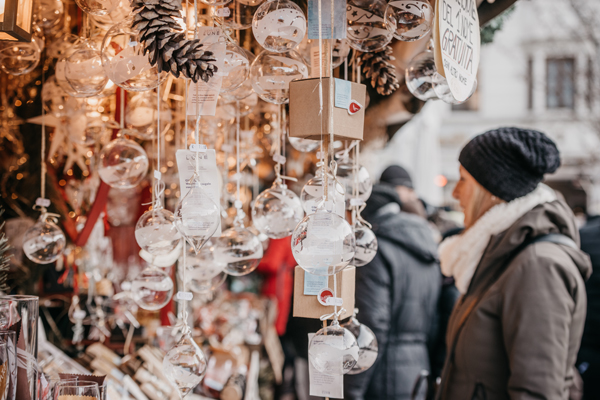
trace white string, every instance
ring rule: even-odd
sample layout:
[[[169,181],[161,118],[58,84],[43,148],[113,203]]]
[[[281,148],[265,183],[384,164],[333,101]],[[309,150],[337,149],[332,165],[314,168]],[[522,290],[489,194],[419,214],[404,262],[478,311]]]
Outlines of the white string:
[[[44,102],[44,92],[42,91],[42,119],[41,142],[41,198],[45,198],[46,175],[47,171],[45,160],[46,146],[46,141],[45,110],[43,106]],[[42,87],[43,87],[45,79],[44,65],[42,68]],[[44,62],[45,65],[45,59]]]
[[[120,88],[120,128],[123,129],[124,129],[124,118],[125,120],[124,111],[124,101],[125,103],[124,89]]]
[[[240,173],[240,117],[239,115],[240,111],[239,104],[239,100],[236,100],[236,110],[237,108],[236,115],[236,158],[237,156],[236,165],[236,198],[238,202],[242,201],[241,200],[240,191],[240,182],[241,178]],[[238,210],[242,208],[240,207]]]

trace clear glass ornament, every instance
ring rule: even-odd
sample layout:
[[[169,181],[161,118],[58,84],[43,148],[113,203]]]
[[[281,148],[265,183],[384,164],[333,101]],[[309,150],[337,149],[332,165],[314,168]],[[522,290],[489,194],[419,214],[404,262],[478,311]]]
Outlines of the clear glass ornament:
[[[16,76],[23,75],[32,72],[38,64],[41,56],[40,38],[33,35],[31,42],[1,42],[0,57],[0,68],[5,73]]]
[[[355,237],[351,226],[343,217],[320,208],[316,213],[308,215],[301,221],[295,229],[292,236],[292,251],[295,259],[304,270],[314,275],[325,276],[333,275],[344,269],[354,257],[355,251]]]
[[[255,93],[253,89],[251,80],[249,74],[248,79],[243,81],[241,85],[237,88],[233,90],[226,93],[227,98],[231,99],[231,101],[236,100],[241,100],[245,99]],[[245,50],[245,52],[251,67],[256,57],[252,53]]]
[[[231,2],[233,0],[200,0],[201,2],[210,6],[220,6],[225,5]]]
[[[434,12],[432,7],[427,1],[413,0],[402,0],[398,1],[392,1],[387,5],[385,13],[385,19],[388,29],[393,33],[395,38],[402,41],[409,42],[415,41],[422,38],[430,32],[432,27]]]
[[[181,240],[181,236],[174,224],[175,218],[174,213],[159,206],[145,212],[138,220],[135,229],[135,237],[138,244],[142,249],[154,256],[168,255],[177,248]]]
[[[206,191],[200,185],[200,180],[194,175],[190,181],[190,187],[187,192],[179,201],[175,209],[175,226],[180,233],[195,251],[198,254],[203,246],[213,235],[218,229],[220,222],[220,210],[219,205],[215,203]]]
[[[55,216],[43,213],[37,222],[26,231],[23,237],[23,250],[26,256],[32,261],[38,264],[48,264],[56,261],[62,254],[66,245],[66,238],[62,230],[56,224],[54,220]]]
[[[430,50],[425,50],[414,57],[409,63],[405,71],[405,78],[406,84],[409,90],[414,96],[423,101],[437,98],[437,97],[433,88],[433,80],[437,71],[435,64],[433,52]]]
[[[214,256],[214,245],[211,240],[208,240],[197,255],[195,251],[192,247],[187,249],[186,260],[186,277],[188,289],[198,293],[210,293],[221,285],[225,281],[227,274],[223,273],[227,264],[217,261]],[[183,262],[182,257],[179,262]]]
[[[172,349],[168,351],[163,361],[163,372],[170,381],[178,387],[182,399],[193,390],[202,380],[207,368],[207,363],[205,355],[200,348],[195,342],[189,333],[185,333],[181,339]]]
[[[301,56],[295,51],[290,51],[286,53],[278,53],[270,52],[265,50],[258,55],[252,64],[250,72],[250,79],[254,90],[262,100],[275,104],[283,104],[289,102],[289,84],[292,80],[299,79],[303,79],[308,77],[308,68]]]
[[[352,370],[359,358],[359,349],[357,341],[353,334],[349,330],[342,327],[335,321],[332,325],[321,329],[313,336],[309,343],[309,359],[314,368],[321,373],[332,376],[341,375],[345,374]]]
[[[276,181],[271,188],[264,191],[258,195],[252,206],[252,218],[254,226],[261,232],[273,239],[279,239],[290,236],[293,232],[295,228],[304,216],[304,211],[300,200],[296,194],[287,188],[287,186]]]
[[[346,373],[350,375],[358,374],[367,370],[375,363],[378,355],[378,344],[376,336],[370,328],[363,324],[361,324],[354,315],[349,321],[342,325],[342,327],[347,329],[355,336],[359,349],[358,356],[358,360],[352,369]]]
[[[35,20],[37,25],[42,28],[46,30],[51,28],[55,26],[60,23],[62,15],[64,14],[64,3],[60,0],[41,0],[37,5],[35,13]]]
[[[247,275],[257,268],[263,255],[263,249],[262,244],[258,237],[249,230],[238,224],[237,225],[225,231],[220,237],[215,239],[214,251],[216,260],[226,264],[225,271],[228,275],[238,276]]]
[[[230,92],[240,87],[242,83],[248,79],[250,71],[250,62],[247,55],[247,52],[235,43],[227,42],[225,52],[224,64],[221,72],[228,75],[223,76],[221,88],[222,93]]]
[[[102,58],[98,46],[92,40],[82,39],[70,50],[70,54],[66,59],[65,70],[64,68],[65,79],[78,94],[88,97],[97,95],[104,89],[108,81],[108,78],[102,66]]]
[[[390,43],[393,38],[393,33],[387,28],[387,24],[385,20],[385,12],[387,4],[386,0],[375,0],[364,3],[356,0],[348,0],[346,13],[347,21],[347,39],[350,46],[354,49],[363,52],[373,52],[381,49]]]
[[[455,98],[451,91],[448,83],[446,78],[440,74],[436,72],[432,80],[433,87],[436,97],[448,104],[453,104],[455,105],[464,103],[464,101],[460,101]],[[476,79],[469,95],[467,99],[471,97],[475,91],[477,86],[477,82]]]
[[[258,237],[261,242],[263,248],[263,252],[265,252],[266,251],[268,247],[270,242],[270,238],[266,235],[262,233],[253,225],[252,225],[247,228],[247,229],[251,232]]]
[[[117,7],[119,3],[119,0],[75,0],[78,6],[85,12],[89,14],[94,16],[98,16],[107,15]]]
[[[252,23],[252,31],[257,42],[268,51],[279,53],[283,53],[293,49],[299,45],[305,35],[307,28],[307,22],[303,12],[299,6],[289,0],[279,0],[275,1],[268,1],[262,4],[255,12]]]
[[[337,177],[341,184],[344,185],[345,189],[346,209],[350,209],[350,202],[353,197],[356,197],[365,202],[371,195],[373,184],[370,178],[370,175],[364,166],[359,165],[357,169],[357,174],[355,174],[354,167],[354,162],[350,160],[345,160],[337,163]],[[353,193],[355,183],[358,185],[358,190],[356,195]]]
[[[116,24],[119,23],[132,14],[132,9],[128,0],[120,0],[116,8],[107,14],[105,15],[95,15],[91,17],[97,27],[105,31],[107,31],[111,28]]]
[[[333,48],[332,65],[334,69],[342,65],[349,55],[350,47],[346,39],[335,39],[334,50]],[[301,43],[296,50],[303,58],[308,65],[310,65],[311,59],[311,50],[313,46],[318,47],[318,39],[309,39],[307,34]]]
[[[253,92],[248,96],[240,100],[238,100],[229,95],[229,93],[222,95],[219,100],[219,105],[227,115],[228,118],[237,116],[241,117],[249,115],[256,107],[258,103],[258,96]]]
[[[311,152],[317,149],[320,145],[320,141],[316,140],[306,139],[302,138],[288,137],[288,139],[292,147],[298,151],[303,152]]]
[[[215,13],[219,21],[226,27],[236,30],[244,30],[252,26],[253,17],[258,8],[263,2],[265,0],[234,0],[225,5],[217,8]]]
[[[136,186],[143,180],[146,175],[149,163],[146,153],[142,147],[134,141],[121,137],[111,141],[104,147],[100,153],[100,163],[98,172],[102,181],[114,188],[125,189],[132,188]]]
[[[151,67],[147,54],[143,55],[143,46],[140,40],[140,36],[139,31],[132,28],[133,17],[131,16],[110,28],[104,37],[101,48],[102,65],[107,76],[113,83],[122,88],[133,92],[155,89],[159,84],[159,73],[156,65]],[[161,83],[167,78],[167,72],[163,71],[160,74],[160,81]]]
[[[301,193],[301,201],[306,215],[315,213],[319,207],[320,204],[324,202],[325,191],[324,189],[323,168],[318,168],[315,177],[309,180],[304,186]],[[328,172],[328,185],[327,183],[329,197],[334,212],[341,217],[345,217],[345,191],[344,186],[334,179],[333,175]]]
[[[157,96],[155,91],[139,92],[133,96],[126,105],[125,116],[125,124],[127,128],[137,132],[135,136],[145,140],[156,139],[157,119],[158,115],[157,108]],[[167,125],[171,123],[173,116],[171,110],[165,102],[160,100],[160,111],[161,133]]]
[[[174,288],[173,281],[165,271],[155,267],[151,267],[143,270],[131,283],[131,290],[134,301],[142,308],[146,310],[154,311],[162,309],[172,298]]]
[[[354,226],[354,231],[356,242],[355,255],[350,264],[356,267],[361,267],[371,262],[377,253],[378,246],[378,242],[376,237],[372,230],[361,222],[357,222]]]

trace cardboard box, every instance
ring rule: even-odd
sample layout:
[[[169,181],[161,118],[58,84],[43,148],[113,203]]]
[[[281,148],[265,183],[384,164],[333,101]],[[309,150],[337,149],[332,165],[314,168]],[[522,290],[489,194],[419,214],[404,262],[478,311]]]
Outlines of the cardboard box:
[[[294,282],[293,317],[299,317],[319,319],[322,315],[329,314],[334,312],[334,306],[325,306],[318,302],[317,295],[304,295],[304,286],[306,271],[297,265],[295,269]],[[339,309],[343,307],[346,311],[340,315],[339,320],[352,316],[355,303],[355,274],[356,268],[353,266],[349,266],[337,274],[337,297],[342,298],[343,302],[342,306],[337,308]],[[333,290],[333,285],[334,281],[333,276],[329,276],[327,287]]]
[[[322,82],[323,90],[323,112],[320,116],[319,83],[319,78],[290,81],[289,119],[290,123],[290,130],[289,135],[293,137],[319,140],[328,135],[329,117],[330,111],[329,102],[330,78],[323,78]],[[333,114],[335,139],[363,140],[366,97],[366,86],[361,84],[347,81],[341,81],[351,88],[350,101],[354,100],[362,106],[358,112],[350,114],[347,108],[335,107],[336,101],[334,100]],[[338,105],[340,104],[338,96]],[[336,86],[334,83],[334,91]]]

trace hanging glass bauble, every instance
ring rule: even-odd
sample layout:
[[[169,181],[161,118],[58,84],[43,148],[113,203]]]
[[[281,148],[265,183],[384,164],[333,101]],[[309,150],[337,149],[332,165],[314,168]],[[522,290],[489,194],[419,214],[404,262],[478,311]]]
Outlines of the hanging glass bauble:
[[[236,30],[243,30],[251,27],[254,14],[258,8],[263,2],[265,0],[233,0],[227,4],[216,9],[214,13],[224,26]]]
[[[350,375],[358,374],[367,370],[375,363],[378,355],[378,344],[376,336],[371,329],[357,320],[354,315],[349,321],[342,325],[342,327],[347,329],[355,336],[359,349],[358,356],[358,360],[352,369],[346,373]]]
[[[136,136],[145,140],[156,139],[157,119],[158,115],[157,108],[157,96],[155,91],[148,91],[135,94],[127,104],[125,112],[125,123],[127,128],[137,132]],[[166,103],[160,100],[160,114],[161,130],[164,130],[167,124],[171,123],[173,117],[170,109]]]
[[[423,101],[437,98],[437,97],[433,88],[433,80],[437,72],[433,52],[429,50],[425,50],[414,57],[409,63],[405,71],[405,81],[408,89],[414,96]]]
[[[109,13],[105,15],[96,15],[92,16],[95,25],[101,29],[107,31],[111,28],[116,24],[119,23],[132,14],[132,9],[128,0],[120,0],[116,8]]]
[[[314,334],[309,344],[309,359],[313,367],[319,372],[324,374],[333,376],[345,374],[352,370],[359,358],[359,349],[356,338],[349,330],[342,327],[335,321],[331,326],[323,328]]]
[[[346,13],[347,21],[347,39],[350,46],[354,49],[363,52],[373,52],[381,49],[390,43],[393,38],[393,34],[387,27],[385,19],[385,12],[387,4],[386,0],[375,0],[367,2],[363,2],[355,0],[348,0]]]
[[[256,107],[258,103],[258,96],[253,92],[248,96],[240,100],[238,100],[231,96],[229,93],[220,95],[219,104],[226,113],[228,118],[237,116],[242,117],[250,114]]]
[[[131,290],[133,298],[138,306],[146,310],[154,311],[162,309],[172,298],[174,286],[172,280],[167,273],[162,270],[155,267],[151,267],[143,270],[131,283]]]
[[[168,351],[163,361],[163,372],[170,381],[178,387],[182,399],[193,390],[201,381],[206,371],[207,365],[206,357],[189,333],[185,333],[181,339],[172,349]]]
[[[60,0],[40,0],[36,8],[35,15],[35,20],[37,25],[43,29],[47,30],[59,24],[64,13],[64,3]]]
[[[224,64],[221,72],[227,75],[222,78],[221,92],[230,92],[240,87],[244,81],[248,79],[250,71],[250,62],[247,56],[247,52],[235,43],[227,42],[225,51]]]
[[[48,43],[46,53],[48,57],[60,59],[70,54],[70,49],[78,42],[80,38],[73,34],[66,34],[56,38],[50,43]]]
[[[289,85],[292,80],[308,78],[308,68],[299,54],[293,50],[286,53],[278,53],[270,52],[265,50],[258,55],[252,64],[250,74],[250,79],[254,90],[262,100],[276,104],[283,104],[289,102]]]
[[[435,94],[438,98],[446,103],[456,105],[464,103],[464,101],[460,101],[455,98],[451,91],[448,83],[446,78],[440,74],[436,72],[433,77],[432,81],[433,87]],[[475,91],[477,86],[477,82],[475,79],[473,86],[469,95],[467,99],[471,97]]]
[[[355,251],[355,237],[351,226],[343,217],[320,208],[316,213],[306,216],[295,229],[292,236],[292,252],[299,266],[311,274],[323,276],[333,275],[344,269],[354,257]]]
[[[268,1],[262,4],[255,12],[252,23],[252,30],[255,38],[262,47],[269,51],[279,53],[283,53],[293,49],[299,45],[305,35],[307,27],[307,23],[304,14],[299,6],[289,0],[278,0],[276,1]]]
[[[195,251],[192,247],[187,248],[186,261],[186,278],[189,289],[197,293],[210,293],[223,283],[226,278],[226,274],[224,273],[225,263],[217,261],[214,256],[214,245],[211,240],[208,240],[197,255]],[[179,262],[183,262],[182,257]]]
[[[215,256],[215,260],[226,264],[225,271],[228,275],[240,276],[249,274],[257,268],[263,255],[263,250],[261,242],[257,236],[242,226],[234,226],[224,232],[219,238],[215,239],[215,244],[214,248]]]
[[[320,145],[320,141],[308,139],[292,137],[287,137],[292,147],[298,151],[303,152],[311,152],[317,149]]]
[[[40,38],[33,35],[31,42],[0,42],[2,46],[0,50],[0,67],[5,73],[16,76],[24,75],[33,71],[38,64],[41,56]]]
[[[173,213],[161,207],[153,208],[145,212],[138,220],[135,229],[135,237],[138,244],[142,249],[155,256],[167,255],[177,248],[181,240],[181,236],[174,224],[175,218]]]
[[[325,194],[324,185],[323,172],[322,168],[318,168],[317,171],[316,176],[308,181],[304,186],[301,193],[301,201],[306,215],[315,213],[319,207],[320,204],[324,203],[324,198]],[[329,198],[332,204],[332,208],[335,213],[341,217],[345,217],[345,191],[344,186],[334,179],[333,175],[328,172],[328,185],[327,183]]]
[[[142,147],[132,140],[121,138],[117,138],[105,145],[100,154],[100,163],[98,172],[102,181],[114,188],[126,189],[135,187],[143,180],[146,175],[149,163],[146,153]]]
[[[97,45],[91,40],[84,39],[80,41],[71,49],[70,54],[66,59],[65,72],[65,78],[75,91],[79,94],[87,97],[96,95],[102,92],[108,81],[108,78],[102,66],[102,60],[100,52]]]
[[[247,229],[251,232],[258,237],[262,244],[263,250],[264,253],[267,249],[270,243],[270,238],[266,235],[261,232],[253,225],[252,225],[247,228]]]
[[[356,242],[356,248],[355,255],[350,264],[356,267],[361,267],[371,262],[377,253],[378,246],[378,242],[376,237],[372,230],[361,222],[357,222],[354,226],[354,231]]]
[[[429,33],[432,27],[434,11],[428,1],[412,0],[398,0],[388,3],[385,13],[385,20],[388,28],[394,35],[396,39],[407,42],[411,42],[420,39]]]
[[[233,0],[199,0],[203,3],[212,6],[218,6],[225,5],[231,2]]]
[[[279,239],[290,236],[305,214],[300,200],[296,194],[288,189],[286,185],[275,182],[272,187],[259,194],[254,202],[252,206],[252,218],[254,226],[261,232],[273,239]]]
[[[350,160],[346,161],[338,162],[337,167],[337,177],[341,184],[344,185],[345,189],[346,209],[350,209],[350,200],[355,197],[365,202],[371,195],[373,184],[370,178],[370,175],[365,167],[360,165],[357,168],[357,174],[355,174],[354,166],[354,162]],[[356,194],[353,193],[355,183],[358,185]]]
[[[167,72],[163,71],[160,74],[160,81],[157,66],[151,66],[147,54],[143,54],[143,45],[140,40],[139,36],[139,31],[132,28],[133,17],[129,17],[110,28],[104,37],[101,48],[102,64],[106,74],[113,83],[122,88],[131,91],[144,91],[156,88],[160,82],[164,81],[167,76]]]
[[[85,12],[91,15],[98,16],[107,15],[118,6],[120,0],[75,0],[78,6]]]
[[[26,231],[23,237],[23,250],[26,256],[32,261],[39,264],[46,264],[54,262],[61,256],[66,245],[66,238],[62,230],[56,224],[51,217],[46,214],[42,214],[37,222]]]
[[[250,81],[250,74],[247,79],[243,81],[241,85],[237,88],[233,90],[226,93],[227,97],[233,100],[242,100],[248,97],[254,93],[251,80]],[[255,59],[254,54],[244,49],[246,55],[250,65],[251,67],[253,63]]]
[[[220,222],[220,210],[219,205],[214,202],[207,191],[201,187],[197,177],[193,177],[190,183],[191,187],[183,197],[179,201],[175,209],[175,225],[177,229],[187,242],[192,246],[196,253],[199,253],[202,247],[213,235],[218,229]],[[182,191],[186,191],[185,187]]]

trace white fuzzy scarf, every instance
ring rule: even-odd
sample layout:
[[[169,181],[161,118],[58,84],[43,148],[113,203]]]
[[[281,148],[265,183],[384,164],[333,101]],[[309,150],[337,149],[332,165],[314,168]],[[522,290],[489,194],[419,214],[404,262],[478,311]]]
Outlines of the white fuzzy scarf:
[[[454,277],[456,286],[462,295],[466,292],[472,278],[491,237],[506,230],[527,212],[538,205],[556,200],[556,196],[553,190],[541,183],[535,190],[524,196],[509,202],[496,205],[489,210],[474,223],[470,228],[459,235],[449,237],[440,244],[439,250],[442,274]]]

